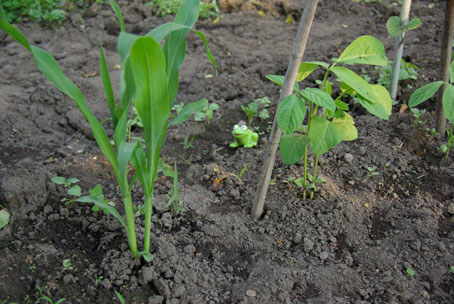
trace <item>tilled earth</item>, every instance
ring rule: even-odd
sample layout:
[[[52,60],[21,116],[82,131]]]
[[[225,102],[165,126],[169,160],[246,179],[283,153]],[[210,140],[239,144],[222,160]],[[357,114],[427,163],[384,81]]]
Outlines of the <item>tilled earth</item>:
[[[11,212],[10,224],[0,231],[0,301],[26,303],[36,302],[41,292],[55,301],[62,298],[68,303],[119,303],[114,291],[121,293],[128,303],[451,303],[454,296],[454,274],[449,271],[454,262],[454,167],[451,156],[445,160],[437,149],[439,141],[425,130],[433,125],[433,104],[428,106],[421,125],[415,126],[411,112],[399,110],[414,89],[436,78],[445,6],[444,1],[414,1],[410,17],[422,18],[423,26],[407,35],[404,59],[419,67],[418,80],[403,84],[392,117],[387,121],[381,121],[352,105],[359,136],[355,141],[342,143],[320,158],[319,174],[327,180],[311,200],[303,200],[301,191],[291,180],[302,176],[303,164],[288,166],[277,160],[263,218],[255,222],[249,215],[260,176],[272,119],[254,121],[261,135],[258,147],[251,149],[229,149],[231,127],[245,118],[240,106],[265,96],[276,102],[280,89],[264,77],[269,74],[284,74],[298,25],[285,23],[286,13],[293,13],[298,20],[303,6],[301,2],[282,1],[262,8],[266,16],[258,15],[256,6],[241,5],[222,15],[219,22],[199,21],[195,27],[205,33],[218,65],[217,77],[205,54],[202,40],[189,33],[187,57],[180,74],[180,87],[177,102],[192,102],[204,97],[220,106],[210,124],[190,120],[169,130],[162,154],[166,163],[178,163],[183,210],[177,213],[167,205],[166,195],[173,187],[170,178],[160,177],[155,192],[152,246],[154,260],[149,263],[131,257],[123,229],[113,217],[93,212],[90,206],[74,203],[66,205],[60,201],[67,196],[64,189],[49,180],[55,175],[78,178],[84,192],[100,183],[107,198],[120,207],[121,197],[108,164],[95,144],[88,125],[77,108],[42,76],[23,47],[0,32],[0,204]],[[99,41],[101,36],[114,83],[118,83],[119,73],[114,67],[120,61],[115,49],[119,27],[110,6],[96,3],[82,14],[76,13],[69,20],[54,28],[28,23],[18,25],[32,43],[53,54],[68,77],[79,86],[96,116],[102,121],[109,115],[99,74]],[[324,0],[319,4],[304,59],[326,61],[336,56],[359,35],[373,35],[383,42],[390,57],[395,42],[387,37],[385,22],[391,16],[399,14],[399,8],[386,0],[381,3]],[[172,17],[155,17],[151,8],[139,1],[120,1],[128,32],[143,34]],[[302,84],[311,87],[322,72],[317,72]],[[136,187],[133,192],[135,202],[142,202],[142,192]],[[142,222],[137,229],[140,244],[143,238]],[[73,269],[64,269],[62,262],[68,258]],[[246,164],[246,169],[240,180],[232,174],[239,175]],[[379,175],[369,175],[371,166]]]

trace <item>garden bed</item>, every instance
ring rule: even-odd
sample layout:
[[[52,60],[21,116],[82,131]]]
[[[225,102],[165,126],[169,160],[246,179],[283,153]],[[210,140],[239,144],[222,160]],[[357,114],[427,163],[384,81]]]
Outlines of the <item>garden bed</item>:
[[[418,80],[403,84],[390,120],[382,121],[353,106],[353,114],[359,133],[357,140],[340,144],[320,158],[319,172],[326,180],[312,200],[302,200],[302,192],[291,180],[302,176],[302,164],[287,166],[277,159],[263,217],[257,221],[252,220],[250,214],[265,155],[272,121],[255,119],[260,135],[258,147],[230,149],[232,126],[246,118],[240,106],[265,96],[276,102],[280,88],[264,77],[269,74],[284,74],[298,25],[285,22],[284,8],[276,6],[274,11],[265,10],[265,17],[255,11],[235,11],[222,15],[219,22],[199,21],[195,27],[205,33],[218,66],[218,76],[205,55],[203,42],[191,32],[188,37],[188,53],[180,74],[180,85],[176,103],[196,101],[204,97],[220,106],[209,124],[192,120],[169,128],[162,154],[165,163],[177,163],[183,204],[180,213],[167,206],[166,194],[174,187],[169,177],[160,177],[156,186],[151,244],[154,261],[148,262],[131,257],[123,227],[111,216],[93,212],[90,206],[76,203],[66,205],[60,201],[68,196],[62,187],[49,181],[54,175],[77,178],[84,193],[98,184],[102,185],[106,198],[120,206],[121,196],[110,167],[94,141],[90,128],[73,102],[52,86],[38,70],[28,52],[2,32],[0,38],[0,204],[7,208],[11,214],[10,224],[0,231],[0,302],[33,303],[43,294],[54,300],[65,298],[65,303],[117,303],[117,291],[130,303],[361,303],[450,303],[454,295],[454,274],[449,271],[454,262],[454,167],[451,154],[446,160],[438,150],[438,141],[425,129],[433,126],[434,106],[428,103],[422,124],[415,126],[413,115],[408,111],[398,112],[414,89],[437,78],[445,3],[437,1],[415,1],[410,15],[421,18],[424,25],[408,34],[404,54],[406,61],[419,66]],[[80,87],[95,115],[101,120],[109,116],[99,71],[99,39],[101,35],[113,83],[118,83],[120,59],[116,52],[116,40],[120,27],[109,5],[97,4],[83,16],[76,14],[55,29],[30,23],[18,25],[30,41],[54,55],[67,76]],[[385,22],[391,16],[399,14],[399,8],[386,0],[380,3],[346,1],[320,1],[303,60],[327,60],[338,55],[348,44],[361,35],[373,35],[383,42],[389,56],[395,42],[387,37]],[[137,1],[121,4],[127,31],[141,34],[172,18],[152,16],[149,8]],[[132,200],[140,203],[143,193],[135,188]],[[319,75],[315,73],[302,84],[312,86]],[[143,239],[144,227],[140,224],[137,230],[139,240]],[[371,175],[368,166],[379,174]]]

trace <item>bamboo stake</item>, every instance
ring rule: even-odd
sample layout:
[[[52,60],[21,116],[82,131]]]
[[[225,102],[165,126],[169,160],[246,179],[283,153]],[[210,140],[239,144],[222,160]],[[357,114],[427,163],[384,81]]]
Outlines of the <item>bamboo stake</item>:
[[[291,55],[288,66],[285,79],[279,99],[278,104],[289,95],[292,94],[294,85],[307,42],[318,2],[318,0],[307,0],[305,6],[293,47],[292,55]],[[256,196],[252,208],[251,215],[254,219],[258,219],[262,216],[266,196],[269,186],[277,150],[282,132],[277,124],[277,115],[275,115],[272,129],[270,137],[270,143],[267,152],[267,157],[262,169],[262,175],[258,187]]]
[[[390,86],[390,93],[392,100],[396,100],[396,97],[398,85],[400,70],[404,44],[403,40],[406,33],[403,33],[402,35],[396,38],[396,53],[393,59],[392,71],[391,75]],[[409,21],[409,15],[411,4],[411,0],[404,0],[401,7],[400,20],[401,26],[406,25]]]
[[[444,81],[449,83],[449,75],[450,65],[452,53],[452,43],[454,31],[454,0],[448,0],[446,6],[444,27],[442,36],[442,40],[440,62],[440,80]],[[443,111],[442,99],[443,93],[446,87],[444,83],[439,91],[437,98],[436,111],[435,128],[438,133],[443,137],[446,130],[446,119],[445,115]]]

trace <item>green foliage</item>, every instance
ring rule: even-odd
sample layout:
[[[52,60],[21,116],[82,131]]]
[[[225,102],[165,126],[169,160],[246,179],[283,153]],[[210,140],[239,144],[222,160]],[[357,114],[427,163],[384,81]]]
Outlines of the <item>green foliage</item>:
[[[39,296],[36,301],[35,303],[40,303],[43,301],[50,304],[59,304],[64,302],[65,300],[65,298],[60,299],[55,302],[48,296],[45,295],[42,288],[38,285],[36,285],[36,288],[39,292]]]
[[[0,208],[0,230],[1,230],[7,225],[8,225],[10,217],[10,214],[6,208],[2,208],[1,210]]]
[[[121,304],[125,304],[126,302],[123,296],[117,291],[115,291],[115,295],[116,295]]]
[[[409,107],[411,108],[415,107],[428,100],[431,99],[440,88],[444,88],[442,99],[442,103],[443,111],[446,117],[451,124],[451,129],[447,132],[448,140],[447,144],[440,145],[440,151],[448,157],[450,149],[454,148],[454,138],[453,134],[454,120],[454,63],[452,60],[450,68],[450,77],[449,82],[439,81],[435,81],[425,85],[419,88],[412,93],[408,102]]]
[[[406,270],[407,275],[411,277],[412,277],[416,274],[414,270],[412,268],[408,267]]]
[[[71,259],[65,259],[62,261],[63,271],[70,271],[74,269],[70,260]]]
[[[337,65],[344,64],[360,64],[384,66],[388,64],[383,45],[378,40],[371,36],[361,36],[351,43],[332,64],[318,61],[301,63],[296,81],[302,81],[318,67],[322,67],[326,71],[323,80],[319,81],[320,88],[307,88],[300,90],[297,82],[294,87],[294,93],[282,100],[278,107],[277,118],[278,125],[284,134],[281,138],[280,145],[280,154],[285,164],[293,164],[304,158],[304,175],[303,179],[304,197],[307,189],[311,189],[311,198],[318,180],[316,174],[318,161],[318,157],[341,142],[355,140],[359,134],[354,124],[353,117],[347,113],[349,106],[341,100],[343,96],[357,97],[361,105],[372,114],[382,119],[388,119],[391,113],[391,99],[387,90],[383,86],[370,84],[357,74],[347,67]],[[328,80],[328,73],[334,74],[340,82],[341,94],[333,100],[332,93],[332,85]],[[313,178],[307,172],[307,156],[309,147],[316,156]],[[276,83],[282,85],[285,77],[276,75],[268,75],[267,78]]]
[[[80,181],[76,178],[70,178],[66,179],[65,177],[56,176],[56,177],[51,178],[51,181],[59,185],[63,185],[68,195],[72,196],[72,199],[64,198],[60,201],[65,203],[67,205],[73,203],[75,200],[81,196],[81,189],[79,185],[73,185]]]
[[[389,61],[386,66],[378,67],[374,67],[374,71],[371,76],[368,75],[368,71],[366,69],[362,69],[362,77],[368,82],[376,81],[377,84],[381,85],[386,88],[389,89],[391,77],[392,69],[392,61]],[[402,59],[399,74],[399,81],[412,80],[416,80],[418,76],[418,70],[419,68],[415,65],[409,63]]]
[[[153,0],[147,4],[152,7],[157,7],[156,15],[164,16],[168,15],[175,14],[180,6],[181,0]],[[201,2],[200,5],[199,18],[206,19],[214,16],[218,16],[220,13],[219,5],[218,7],[216,0],[212,0],[211,2]]]
[[[367,177],[371,177],[378,176],[379,174],[376,170],[376,168],[368,166],[367,168],[368,174],[367,172]]]
[[[0,3],[0,5],[5,12],[8,22],[17,22],[19,23],[27,19],[36,22],[44,21],[61,23],[67,17],[66,12],[67,9],[71,10],[78,4],[83,3],[83,0],[69,0],[69,5],[63,8],[62,1],[58,0],[5,0]],[[96,2],[94,0],[90,0],[89,3]],[[104,2],[99,0],[95,0],[98,2]]]
[[[400,17],[396,16],[393,16],[388,19],[386,25],[389,37],[390,38],[400,36],[406,32],[417,28],[421,26],[422,22],[419,18],[415,18],[411,20],[406,24],[405,25],[401,25]]]
[[[269,118],[269,113],[267,109],[266,109],[271,103],[271,101],[266,97],[262,97],[264,98],[259,98],[248,104],[247,106],[241,105],[241,108],[243,111],[247,116],[247,126],[251,128],[253,120],[257,115],[261,120]]]
[[[107,203],[98,189],[94,189],[90,195],[78,199],[79,202],[91,202],[116,217],[126,229],[130,249],[135,257],[143,256],[147,262],[151,259],[150,248],[152,203],[154,184],[158,170],[161,149],[167,130],[170,111],[177,93],[179,69],[185,57],[187,33],[192,29],[198,17],[199,0],[185,0],[177,11],[174,22],[170,22],[157,27],[144,36],[138,36],[124,32],[123,20],[120,9],[114,0],[109,1],[119,20],[122,30],[119,36],[118,48],[122,67],[119,98],[115,100],[110,77],[102,47],[100,53],[100,71],[114,128],[113,141],[109,139],[103,126],[88,107],[79,88],[65,76],[53,57],[42,49],[30,45],[25,36],[8,22],[4,13],[0,8],[0,27],[29,50],[42,73],[60,90],[74,101],[91,126],[94,137],[104,155],[111,164],[121,192],[125,217],[121,216],[117,209]],[[131,191],[136,181],[140,181],[144,194],[145,231],[143,251],[139,252],[137,247],[134,206],[132,202]],[[139,140],[132,140],[128,136],[128,117],[134,102],[143,126],[143,137]],[[207,46],[206,38],[200,31],[194,31],[203,41],[206,47],[208,57],[216,68],[213,57]],[[60,178],[55,181],[68,187],[71,182]],[[135,170],[133,177],[129,180],[129,171],[132,166]]]
[[[411,113],[412,112],[414,119],[414,127],[420,126],[419,125],[424,123],[421,118],[422,118],[423,114],[426,113],[426,109],[410,108]]]
[[[219,105],[215,103],[211,103],[206,105],[205,105],[202,110],[195,113],[194,120],[197,121],[206,121],[209,125],[213,117],[215,111],[219,109]]]

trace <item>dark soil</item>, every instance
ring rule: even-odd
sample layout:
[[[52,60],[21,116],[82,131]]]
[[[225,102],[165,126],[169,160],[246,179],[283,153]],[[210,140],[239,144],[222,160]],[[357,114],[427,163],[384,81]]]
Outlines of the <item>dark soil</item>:
[[[260,221],[251,220],[250,213],[263,162],[271,121],[255,121],[262,134],[256,149],[229,149],[231,127],[245,118],[239,106],[265,96],[277,101],[279,88],[264,77],[269,74],[284,74],[298,25],[285,23],[285,10],[290,9],[299,18],[302,2],[283,2],[263,17],[255,12],[242,12],[238,9],[223,15],[218,23],[199,21],[196,27],[205,33],[220,70],[218,77],[205,56],[203,42],[191,33],[187,41],[188,53],[180,75],[180,87],[177,102],[192,102],[205,97],[221,107],[209,125],[191,120],[169,130],[162,154],[167,163],[178,163],[184,211],[177,214],[167,206],[166,193],[173,187],[170,178],[161,177],[156,187],[152,233],[153,262],[134,259],[129,252],[125,231],[113,217],[92,212],[91,206],[74,203],[67,205],[59,201],[67,196],[63,188],[49,181],[55,175],[79,178],[84,193],[97,184],[102,184],[106,196],[121,209],[121,197],[109,165],[97,147],[87,123],[72,101],[55,89],[37,69],[31,57],[22,46],[0,32],[0,205],[7,207],[12,216],[10,222],[0,233],[0,302],[34,303],[39,297],[38,287],[54,301],[65,297],[67,303],[119,303],[114,291],[120,292],[128,303],[452,303],[454,296],[454,275],[449,270],[454,263],[454,167],[451,156],[445,160],[437,149],[439,142],[425,130],[433,126],[434,106],[429,104],[421,126],[414,127],[412,113],[400,112],[397,104],[389,121],[381,121],[356,108],[352,112],[360,134],[357,140],[340,144],[320,159],[320,173],[327,181],[311,200],[303,200],[301,190],[286,180],[302,176],[302,165],[287,166],[277,159],[263,217]],[[67,76],[79,86],[99,120],[109,117],[99,70],[99,40],[102,35],[109,67],[120,63],[115,48],[119,26],[109,6],[96,4],[82,15],[77,14],[57,28],[28,23],[18,25],[33,44],[42,47],[55,56]],[[387,38],[385,23],[390,16],[399,15],[399,9],[386,0],[381,3],[320,0],[304,59],[329,61],[358,36],[369,34],[381,39],[391,57],[394,41]],[[423,26],[407,35],[404,59],[420,67],[418,80],[409,83],[414,89],[435,79],[438,74],[441,32],[445,7],[443,1],[414,1],[410,17],[421,17]],[[142,34],[172,17],[155,17],[143,1],[121,1],[127,31]],[[413,89],[405,85],[399,92],[399,104],[406,103]],[[240,182],[231,175],[223,176],[222,172],[239,174],[246,164],[247,168]],[[321,73],[317,72],[302,84],[312,86]],[[134,190],[134,201],[140,203],[143,196],[138,188]],[[111,67],[113,82],[118,83],[119,71]],[[368,178],[368,167],[374,167],[379,174]],[[193,138],[192,147],[184,148],[184,138]],[[63,270],[63,262],[70,259],[72,269]],[[144,227],[140,224],[137,230],[141,244]]]

